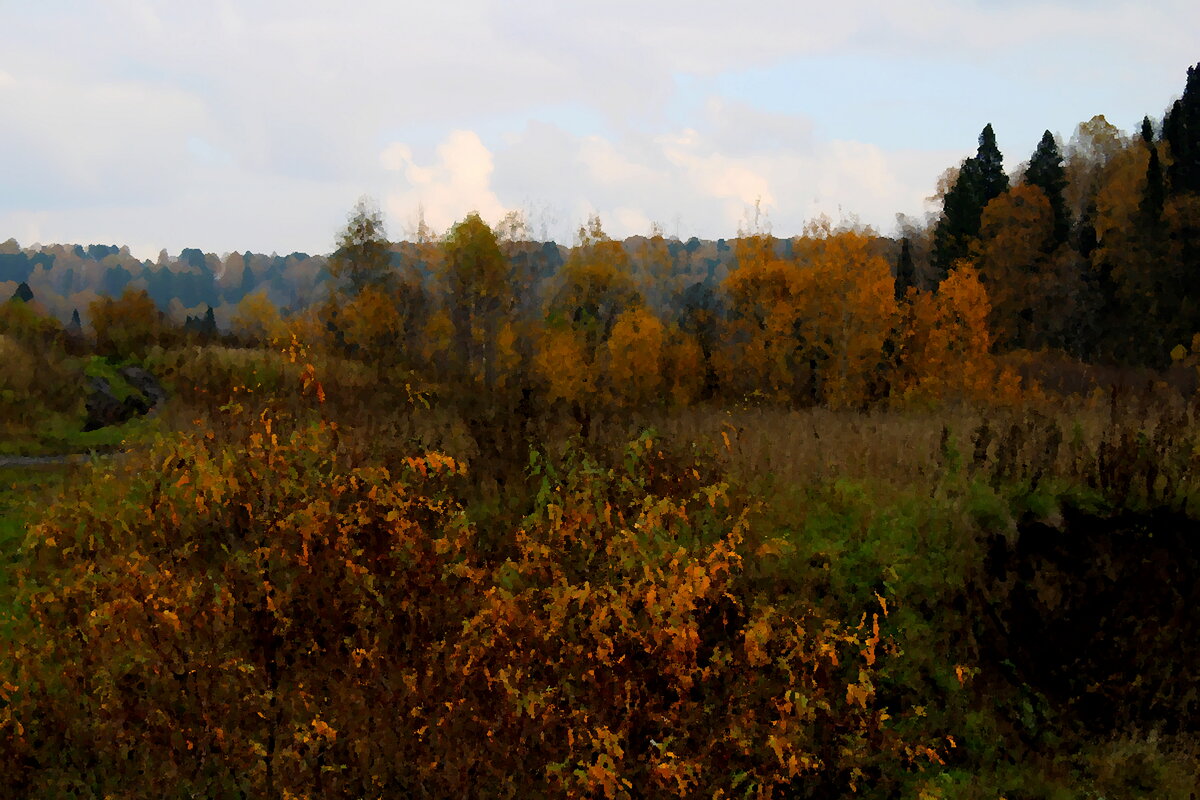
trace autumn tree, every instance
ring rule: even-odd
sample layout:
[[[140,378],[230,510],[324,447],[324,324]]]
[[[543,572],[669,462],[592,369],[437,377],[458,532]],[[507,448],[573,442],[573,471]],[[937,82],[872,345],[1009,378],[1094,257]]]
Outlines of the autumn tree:
[[[703,398],[712,396],[716,390],[715,379],[710,361],[698,337],[677,325],[671,325],[666,330],[662,355],[663,380],[671,403],[678,407],[685,407]]]
[[[594,215],[578,230],[578,241],[570,253],[550,294],[547,304],[546,326],[550,342],[563,352],[576,352],[582,358],[590,389],[575,396],[570,405],[573,413],[585,433],[590,429],[593,410],[615,395],[602,385],[607,375],[602,364],[607,357],[607,343],[621,314],[643,305],[643,299],[632,276],[630,260],[622,242],[613,240],[604,232],[600,218]],[[547,371],[556,368],[539,354],[538,371],[542,381],[559,382]]]
[[[334,280],[343,283],[349,296],[357,295],[366,285],[386,289],[390,287],[393,277],[390,259],[390,245],[387,239],[381,212],[365,197],[358,201],[345,227],[339,235],[336,250],[329,260],[328,269]]]
[[[1112,333],[1120,329],[1120,304],[1116,295],[1117,284],[1112,275],[1113,260],[1101,251],[1101,234],[1112,230],[1107,218],[1111,213],[1111,198],[1101,196],[1101,192],[1116,172],[1124,172],[1121,162],[1127,149],[1127,138],[1101,114],[1077,125],[1066,148],[1064,165],[1067,181],[1065,195],[1069,216],[1076,221],[1069,242],[1077,254],[1085,292],[1081,313],[1076,322],[1077,351],[1089,358],[1110,358]]]
[[[776,257],[773,237],[763,230],[742,231],[735,245],[736,265],[720,286],[729,301],[729,316],[723,326],[719,348],[713,359],[720,381],[727,388],[745,397],[756,392],[780,400],[789,399],[800,371],[798,345],[795,328],[799,320],[802,282],[799,266],[793,260]]]
[[[666,328],[653,312],[642,306],[637,306],[621,313],[614,324],[611,334],[605,344],[604,363],[609,392],[619,405],[628,408],[642,408],[660,399],[663,387],[662,362],[666,340]]]
[[[643,300],[632,277],[630,260],[622,242],[613,240],[604,232],[600,218],[594,214],[578,232],[579,241],[573,249],[563,269],[561,283],[551,302],[551,311],[562,313],[584,332],[589,347],[595,350],[607,339],[620,313]]]
[[[806,405],[823,403],[836,407],[860,407],[884,392],[884,348],[896,315],[895,282],[890,267],[869,232],[834,231],[827,220],[811,224],[802,237],[792,243],[793,258],[778,257],[773,240],[761,233],[741,237],[738,244],[738,266],[722,284],[732,309],[718,361],[723,382],[741,392],[753,392]]]
[[[914,297],[911,329],[903,350],[905,356],[894,396],[898,402],[932,403],[963,400],[990,404],[1010,402],[1019,399],[1019,379],[1011,372],[1000,369],[992,355],[992,336],[989,326],[991,306],[986,290],[975,269],[964,264],[953,270],[936,293],[926,292]]]
[[[972,248],[980,278],[986,286],[991,306],[989,324],[1001,346],[1011,348],[1063,347],[1068,343],[1084,292],[1076,261],[1068,248],[1056,246],[1056,222],[1051,204],[1040,187],[1029,183],[1013,187],[989,203],[982,216],[980,237]]]
[[[151,346],[162,341],[169,330],[164,316],[144,289],[134,289],[128,286],[118,299],[101,298],[91,304],[89,311],[91,326],[95,334],[98,353],[115,358],[143,358]]]
[[[287,335],[287,327],[282,318],[277,307],[271,302],[265,291],[261,290],[244,296],[237,306],[231,322],[232,332],[241,339],[256,346],[281,343]]]
[[[495,234],[477,213],[472,213],[450,229],[443,244],[445,255],[445,287],[449,316],[453,325],[456,365],[462,376],[486,390],[494,389],[499,378],[496,347],[501,327],[509,315],[512,299],[506,262],[499,248]]]
[[[14,300],[0,303],[0,433],[11,424],[19,427],[34,422],[49,412],[70,413],[76,409],[79,400],[76,376],[72,375],[64,357],[67,352],[80,349],[56,319],[50,316],[36,303]]]
[[[440,341],[450,365],[448,373],[455,387],[455,403],[478,447],[480,461],[489,465],[481,468],[492,471],[493,465],[516,458],[527,447],[528,427],[535,413],[527,402],[529,353],[518,340],[512,275],[493,230],[474,212],[452,227],[442,243],[445,302],[440,315],[430,321],[431,343]]]
[[[551,404],[561,400],[571,406],[578,406],[586,401],[595,392],[596,380],[593,370],[593,355],[589,352],[583,333],[570,324],[566,319],[560,317],[548,319],[539,332],[534,355],[534,369],[541,381],[546,401]]]
[[[876,247],[871,231],[834,230],[827,224],[809,225],[805,236],[796,243],[800,260],[808,263],[799,270],[795,298],[798,310],[793,328],[797,341],[799,364],[808,396],[800,395],[801,400],[821,403],[834,408],[860,408],[885,395],[888,369],[885,346],[893,328],[897,312],[894,281],[888,263]]]

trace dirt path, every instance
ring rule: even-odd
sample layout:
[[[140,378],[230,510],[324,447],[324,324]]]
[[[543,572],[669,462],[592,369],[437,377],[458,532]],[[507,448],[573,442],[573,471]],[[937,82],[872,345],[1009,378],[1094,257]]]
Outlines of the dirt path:
[[[104,461],[119,455],[125,451],[110,451],[106,452],[90,451],[89,452],[34,456],[0,456],[0,468],[13,468],[72,465],[89,463],[93,456]]]

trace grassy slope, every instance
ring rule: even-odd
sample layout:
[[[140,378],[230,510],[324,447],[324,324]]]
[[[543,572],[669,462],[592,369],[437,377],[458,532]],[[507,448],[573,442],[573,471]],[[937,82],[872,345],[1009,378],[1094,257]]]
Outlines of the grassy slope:
[[[146,441],[159,428],[152,418],[136,417],[121,425],[105,427],[94,431],[83,431],[86,415],[81,388],[81,396],[71,412],[50,412],[21,427],[10,427],[0,435],[0,456],[36,456],[84,453],[92,451],[105,452],[118,449],[126,442]],[[136,391],[117,372],[119,366],[97,356],[81,358],[67,358],[62,365],[66,371],[89,377],[98,377],[106,379],[119,401]]]

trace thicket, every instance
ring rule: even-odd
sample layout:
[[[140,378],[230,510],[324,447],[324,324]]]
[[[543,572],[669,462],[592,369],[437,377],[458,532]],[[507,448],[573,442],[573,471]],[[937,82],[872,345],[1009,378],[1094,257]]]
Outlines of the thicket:
[[[716,460],[674,455],[649,433],[632,442],[609,466],[574,448],[558,459],[533,450],[527,468],[529,507],[514,529],[472,521],[463,504],[470,478],[464,465],[439,452],[413,452],[390,469],[348,458],[336,421],[269,403],[254,409],[226,405],[222,437],[204,429],[169,439],[118,466],[101,468],[31,527],[15,577],[17,613],[3,679],[0,745],[3,782],[24,796],[302,796],[785,795],[805,785],[829,793],[901,783],[908,771],[940,762],[950,740],[921,725],[912,708],[878,702],[902,654],[891,639],[887,598],[874,596],[845,621],[819,613],[804,596],[773,594],[749,576],[744,562],[771,548],[748,524],[754,501],[732,490]],[[310,403],[318,407],[325,390],[308,365],[301,380]]]

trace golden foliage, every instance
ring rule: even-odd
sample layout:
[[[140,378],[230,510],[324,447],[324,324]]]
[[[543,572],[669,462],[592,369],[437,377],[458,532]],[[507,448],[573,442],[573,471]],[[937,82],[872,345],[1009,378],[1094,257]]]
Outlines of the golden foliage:
[[[254,342],[265,344],[275,344],[285,339],[288,333],[288,328],[283,321],[277,307],[269,299],[264,289],[246,295],[238,304],[230,325],[234,334]]]
[[[661,322],[650,310],[639,306],[621,313],[617,318],[606,345],[608,390],[620,406],[636,408],[651,404],[659,398],[662,381],[661,365],[664,346],[665,330]]]
[[[959,262],[935,294],[910,291],[911,325],[905,349],[900,396],[905,400],[965,400],[985,403],[1010,402],[1019,397],[1019,378],[1009,370],[1000,368],[991,354],[992,339],[988,324],[991,308],[987,293],[975,268],[969,262]]]
[[[90,306],[89,313],[92,328],[95,332],[98,351],[102,354],[122,358],[143,358],[153,344],[162,342],[166,337],[166,328],[162,314],[146,291],[127,287],[119,299],[104,297],[98,299]]]
[[[570,326],[558,325],[545,328],[541,335],[537,352],[534,358],[534,369],[546,388],[546,400],[552,403],[560,399],[569,402],[577,402],[583,399],[588,392],[592,391],[591,358],[582,335]]]

